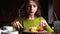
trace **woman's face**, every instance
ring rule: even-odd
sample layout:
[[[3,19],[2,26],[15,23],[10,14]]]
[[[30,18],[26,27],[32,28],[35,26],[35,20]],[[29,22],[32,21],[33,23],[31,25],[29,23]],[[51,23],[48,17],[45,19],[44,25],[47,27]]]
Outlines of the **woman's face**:
[[[31,2],[27,3],[26,8],[27,13],[33,15],[31,14],[35,14],[37,10],[38,6],[37,5],[34,1],[29,1]]]

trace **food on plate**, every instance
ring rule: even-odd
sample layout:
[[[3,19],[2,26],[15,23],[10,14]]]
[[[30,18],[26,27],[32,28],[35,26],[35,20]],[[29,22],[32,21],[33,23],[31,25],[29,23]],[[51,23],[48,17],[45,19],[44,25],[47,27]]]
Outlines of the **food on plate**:
[[[29,31],[33,32],[37,32],[37,28],[35,27],[31,27],[30,26]]]
[[[42,26],[38,26],[37,29],[38,32],[44,31],[43,27]]]
[[[42,26],[39,26],[35,27],[31,27],[30,26],[29,31],[34,32],[40,32],[45,31]]]

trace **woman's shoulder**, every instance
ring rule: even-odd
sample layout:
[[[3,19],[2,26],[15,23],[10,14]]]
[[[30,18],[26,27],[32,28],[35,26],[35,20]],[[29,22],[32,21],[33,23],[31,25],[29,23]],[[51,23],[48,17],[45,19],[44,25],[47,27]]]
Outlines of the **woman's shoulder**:
[[[18,20],[24,20],[28,17],[20,17],[18,18],[16,19]]]
[[[23,19],[20,17],[16,18],[15,17],[14,21],[21,21]]]

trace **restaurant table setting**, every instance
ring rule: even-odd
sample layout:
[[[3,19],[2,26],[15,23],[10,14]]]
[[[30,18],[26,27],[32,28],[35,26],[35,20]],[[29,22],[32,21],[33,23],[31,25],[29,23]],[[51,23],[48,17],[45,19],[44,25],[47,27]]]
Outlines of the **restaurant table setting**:
[[[18,34],[20,33],[16,30],[13,30],[15,29],[11,26],[4,26],[0,28],[0,34]]]
[[[27,29],[26,28],[23,32],[23,34],[47,34],[49,33],[40,26],[36,27],[31,27]]]
[[[35,33],[40,34],[47,34],[47,31],[43,30],[43,27],[42,29],[39,25],[39,27],[31,27],[27,29],[23,30],[23,34],[37,34]],[[14,29],[12,26],[4,26],[0,28],[0,34],[20,34],[19,31],[15,30]],[[39,30],[39,28],[40,28],[40,29]]]
[[[33,32],[26,30],[22,32],[24,33],[22,34],[48,34],[48,32],[47,31],[37,32]]]
[[[22,34],[47,34],[49,33],[40,26],[36,27],[31,27],[27,29],[22,28],[21,32],[22,30]],[[15,29],[11,26],[4,26],[0,28],[0,34],[19,34],[21,33],[17,30],[13,30]]]

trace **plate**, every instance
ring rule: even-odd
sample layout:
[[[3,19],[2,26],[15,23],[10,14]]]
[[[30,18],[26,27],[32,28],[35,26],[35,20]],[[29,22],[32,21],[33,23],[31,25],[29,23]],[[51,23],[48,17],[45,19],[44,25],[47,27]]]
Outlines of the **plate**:
[[[47,34],[49,32],[45,31],[41,31],[41,32],[36,31],[32,32],[28,30],[24,30],[23,33],[26,34]]]

